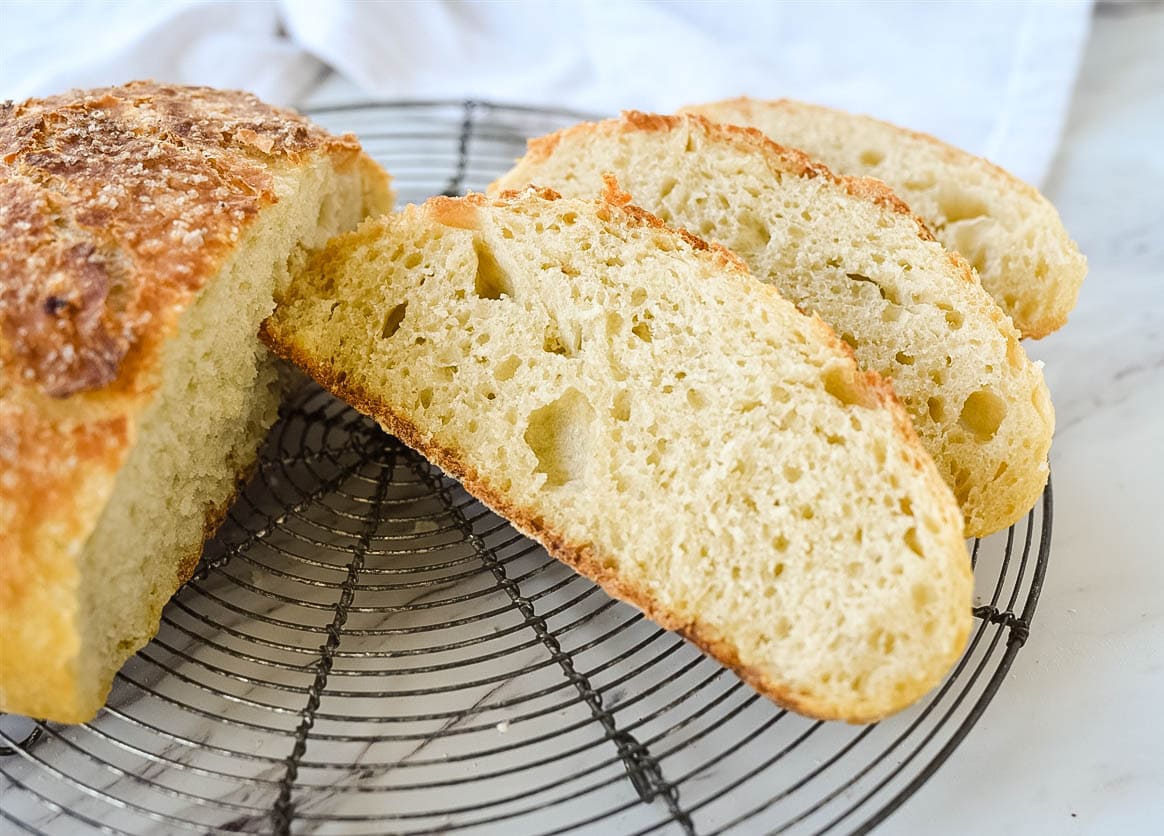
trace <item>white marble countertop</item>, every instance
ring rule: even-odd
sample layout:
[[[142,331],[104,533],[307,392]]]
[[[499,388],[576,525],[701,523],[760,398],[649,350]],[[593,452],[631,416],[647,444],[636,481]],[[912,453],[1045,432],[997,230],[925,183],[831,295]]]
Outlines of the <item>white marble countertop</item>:
[[[1164,233],[1164,6],[1132,5],[1099,10],[1081,72],[1064,141],[1045,190],[1089,260],[1090,270],[1076,310],[1064,330],[1026,348],[1043,362],[1058,414],[1052,456],[1055,522],[1050,566],[1030,637],[994,702],[949,763],[880,830],[887,834],[990,832],[998,834],[1159,833],[1164,817],[1164,601],[1164,551],[1161,546],[1164,507]]]

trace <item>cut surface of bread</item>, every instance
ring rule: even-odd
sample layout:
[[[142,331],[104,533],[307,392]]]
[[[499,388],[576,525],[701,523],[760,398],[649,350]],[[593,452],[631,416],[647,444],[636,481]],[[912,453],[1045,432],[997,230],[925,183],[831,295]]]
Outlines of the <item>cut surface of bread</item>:
[[[840,174],[875,177],[885,182],[925,221],[943,244],[964,256],[975,267],[986,290],[1009,315],[1025,337],[1040,338],[1063,326],[1075,305],[1086,270],[1086,260],[1067,233],[1054,206],[1033,187],[987,161],[931,137],[869,117],[787,99],[768,101],[742,98],[684,108],[719,122],[755,127],[779,144],[800,149]]]
[[[239,483],[254,466],[259,443],[276,417],[280,389],[275,360],[256,337],[296,264],[331,236],[392,205],[388,179],[351,137],[331,137],[294,113],[269,107],[247,94],[142,83],[0,106],[0,676],[0,710],[63,722],[87,722],[105,702],[115,672],[157,632],[162,606],[193,571],[206,537],[216,529]]]
[[[602,190],[604,173],[611,172],[639,206],[736,252],[759,280],[773,285],[797,305],[817,313],[852,347],[860,366],[889,378],[909,412],[917,432],[962,506],[968,536],[982,536],[1012,524],[1035,504],[1047,480],[1054,411],[1040,370],[1027,358],[1012,323],[984,291],[962,258],[950,255],[883,185],[871,180],[837,177],[799,152],[781,148],[754,131],[714,124],[694,115],[658,116],[629,112],[621,118],[580,126],[531,142],[529,153],[492,188],[514,188],[531,182],[582,197]]]
[[[491,201],[481,196],[434,198],[335,239],[296,280],[262,333],[274,350],[425,455],[560,559],[693,642],[779,703],[811,716],[870,722],[921,697],[944,675],[964,645],[970,620],[971,577],[958,509],[885,381],[857,369],[848,351],[819,319],[803,315],[773,289],[751,279],[735,255],[665,226],[612,191],[601,201],[561,199],[548,190],[530,190]]]

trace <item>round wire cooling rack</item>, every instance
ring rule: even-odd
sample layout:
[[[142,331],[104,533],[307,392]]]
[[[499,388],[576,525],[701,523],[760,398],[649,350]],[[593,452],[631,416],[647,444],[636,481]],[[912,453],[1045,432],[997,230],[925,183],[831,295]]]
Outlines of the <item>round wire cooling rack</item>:
[[[865,832],[881,822],[935,772],[974,725],[1002,683],[1031,626],[1049,556],[1053,504],[1050,485],[1035,510],[1009,530],[972,544],[977,593],[976,624],[964,655],[940,687],[908,711],[865,728],[809,720],[777,708],[675,635],[661,629],[554,560],[418,455],[312,384],[291,397],[265,446],[256,476],[239,498],[194,575],[166,608],[158,637],[120,671],[106,707],[92,723],[73,727],[6,717],[0,725],[0,815],[7,826],[32,832],[199,833],[653,833]],[[579,114],[474,103],[433,102],[340,107],[312,112],[326,128],[353,131],[392,174],[403,201],[484,188],[522,152],[525,139],[575,122]]]

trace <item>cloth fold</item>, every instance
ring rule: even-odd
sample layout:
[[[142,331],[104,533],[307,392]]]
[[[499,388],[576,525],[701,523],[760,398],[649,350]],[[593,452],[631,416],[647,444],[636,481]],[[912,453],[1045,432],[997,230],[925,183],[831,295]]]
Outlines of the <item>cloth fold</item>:
[[[685,104],[739,95],[798,98],[871,114],[932,134],[992,160],[1037,185],[1047,171],[1061,132],[1090,23],[1091,2],[966,3],[868,2],[773,3],[756,0],[710,3],[639,0],[583,0],[579,2],[323,2],[304,0],[209,3],[198,0],[124,0],[116,4],[69,2],[0,4],[0,96],[18,98],[145,77],[248,89],[273,102],[293,105],[313,91],[327,65],[349,80],[367,97],[392,99],[473,98],[534,105],[554,105],[610,115],[626,107],[667,112]]]

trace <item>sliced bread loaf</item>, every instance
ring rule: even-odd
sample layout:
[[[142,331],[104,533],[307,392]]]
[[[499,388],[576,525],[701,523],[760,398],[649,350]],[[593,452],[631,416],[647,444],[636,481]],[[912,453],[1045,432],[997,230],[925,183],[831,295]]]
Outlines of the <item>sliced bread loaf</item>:
[[[1075,305],[1086,270],[1086,261],[1067,233],[1054,206],[1033,187],[995,165],[934,138],[866,116],[788,100],[760,101],[741,98],[684,109],[720,122],[755,127],[780,144],[801,149],[840,174],[868,176],[883,180],[928,224],[942,244],[962,254],[976,269],[985,288],[1009,315],[1025,337],[1039,338],[1061,327]]]
[[[803,315],[771,288],[752,280],[734,255],[665,226],[614,192],[597,202],[532,191],[491,200],[435,198],[336,239],[300,275],[262,332],[269,346],[463,482],[466,487],[565,562],[700,646],[775,701],[812,716],[869,722],[901,708],[933,687],[957,657],[969,630],[972,582],[958,509],[887,385],[875,375],[859,372],[847,349],[820,320]]]
[[[583,125],[531,142],[528,154],[492,188],[503,189],[534,183],[582,197],[600,192],[604,172],[613,172],[635,202],[666,220],[728,247],[746,262],[754,276],[773,285],[797,305],[820,314],[855,351],[859,365],[891,379],[920,436],[961,505],[969,536],[983,535],[1010,525],[1036,502],[1048,477],[1047,459],[1053,428],[1053,411],[1041,372],[1027,359],[1013,325],[980,286],[963,259],[945,251],[884,185],[873,180],[838,178],[797,151],[780,148],[755,131],[718,125],[693,115],[657,116],[629,112],[620,119]]]
[[[276,414],[281,392],[275,360],[257,338],[258,329],[304,253],[392,204],[388,178],[350,136],[331,136],[295,113],[271,107],[244,93],[141,82],[0,106],[0,710],[63,722],[88,722],[104,703],[116,672],[158,629],[162,606],[195,569],[205,538],[214,532]]]

